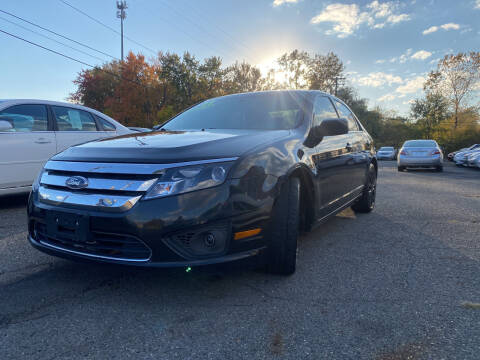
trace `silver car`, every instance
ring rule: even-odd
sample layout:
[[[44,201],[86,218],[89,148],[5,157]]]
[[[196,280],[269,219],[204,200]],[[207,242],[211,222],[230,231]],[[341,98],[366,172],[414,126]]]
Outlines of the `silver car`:
[[[381,147],[377,152],[377,159],[380,160],[394,160],[396,155],[396,153],[394,147]]]
[[[471,167],[475,167],[479,166],[476,164],[480,164],[480,150],[477,150],[470,153],[466,156],[466,161],[465,165]]]
[[[399,152],[397,160],[398,167],[398,171],[403,171],[407,168],[434,168],[438,171],[443,171],[443,154],[437,142],[433,140],[409,140],[403,144]]]

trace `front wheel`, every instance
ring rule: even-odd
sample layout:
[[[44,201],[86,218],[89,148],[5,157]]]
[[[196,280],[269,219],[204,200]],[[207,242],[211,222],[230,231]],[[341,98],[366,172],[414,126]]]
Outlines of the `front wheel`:
[[[296,268],[297,244],[297,240],[299,231],[300,209],[300,197],[301,187],[300,180],[294,177],[287,180],[281,189],[281,192],[276,202],[272,211],[272,219],[269,233],[268,268],[269,272],[284,275],[290,275],[294,273]]]
[[[400,172],[403,172],[405,169],[405,167],[403,166],[398,166],[397,170]]]
[[[376,193],[377,177],[377,173],[374,165],[370,163],[367,176],[367,182],[365,186],[361,197],[358,202],[352,205],[352,209],[356,212],[363,213],[369,213],[374,209],[375,205]]]
[[[437,166],[436,169],[437,172],[443,172],[443,166]]]

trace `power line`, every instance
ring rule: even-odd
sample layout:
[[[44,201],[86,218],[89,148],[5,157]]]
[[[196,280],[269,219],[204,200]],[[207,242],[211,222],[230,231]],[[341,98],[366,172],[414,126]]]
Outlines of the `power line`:
[[[59,0],[59,1],[73,9],[83,15],[87,17],[93,21],[121,36],[121,35],[122,34],[112,27],[95,18],[78,8],[63,0]],[[124,36],[125,38],[131,42],[136,44],[136,45],[140,46],[149,51],[157,55],[157,51],[154,50],[129,37],[125,35]]]
[[[209,35],[213,38],[217,37],[216,36],[207,31],[206,30],[204,27],[193,21],[191,20],[193,19],[188,18],[183,14],[181,13],[166,2],[162,1],[160,1],[162,4],[172,10],[179,15],[189,22],[194,25],[201,30],[203,29],[204,32]],[[213,49],[210,45],[207,45],[209,48],[219,52],[222,53],[228,57],[232,56],[231,55],[226,53],[223,53],[223,51],[217,51],[221,49],[216,49],[218,50]],[[198,42],[200,41],[193,39]]]
[[[144,89],[149,89],[150,87],[144,85],[136,81],[125,78],[115,73],[101,68],[90,64],[72,57],[62,53],[46,47],[34,42],[28,40],[16,35],[10,33],[1,29],[0,28],[0,32],[1,32],[12,37],[30,44],[63,57],[81,64],[98,70],[111,75],[140,86],[146,88]]]
[[[39,25],[25,19],[13,14],[6,11],[0,9],[0,12],[4,13],[15,18],[25,22],[36,27],[48,32],[65,39],[73,42],[84,47],[114,59],[118,60],[119,59],[114,56],[109,54],[102,51],[96,49],[80,42],[63,35],[51,30]]]
[[[253,53],[252,49],[242,41],[240,41],[233,36],[224,29],[218,25],[213,22],[212,21],[212,25],[215,27],[226,36],[232,40],[234,42],[248,51]],[[205,18],[205,12],[201,11],[198,7],[197,9],[193,4],[188,4],[189,9],[193,10],[202,17]]]
[[[89,53],[85,52],[82,50],[76,48],[45,35],[30,29],[14,22],[4,18],[0,16],[0,20],[1,19],[9,23],[17,26],[23,29],[45,38],[52,41],[71,49],[91,57],[101,61],[105,60]]]

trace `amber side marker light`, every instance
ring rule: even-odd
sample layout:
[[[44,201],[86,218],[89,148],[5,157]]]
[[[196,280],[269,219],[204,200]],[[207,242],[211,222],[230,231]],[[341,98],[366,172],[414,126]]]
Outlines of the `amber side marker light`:
[[[234,240],[240,240],[249,237],[257,235],[261,232],[261,228],[256,228],[258,229],[254,229],[240,232],[236,232],[234,235]]]

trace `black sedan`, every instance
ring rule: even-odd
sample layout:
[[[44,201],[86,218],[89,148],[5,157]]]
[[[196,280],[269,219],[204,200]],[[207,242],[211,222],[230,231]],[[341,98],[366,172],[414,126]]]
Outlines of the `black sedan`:
[[[30,243],[39,250],[61,257],[142,266],[195,266],[236,260],[262,254],[272,273],[293,274],[296,264],[297,238],[300,231],[308,231],[325,219],[350,206],[357,212],[369,212],[374,208],[377,172],[377,163],[371,138],[352,112],[341,100],[320,91],[273,91],[231,95],[207,100],[179,114],[154,132],[126,135],[111,139],[104,139],[70,148],[50,159],[34,184],[28,205]]]

